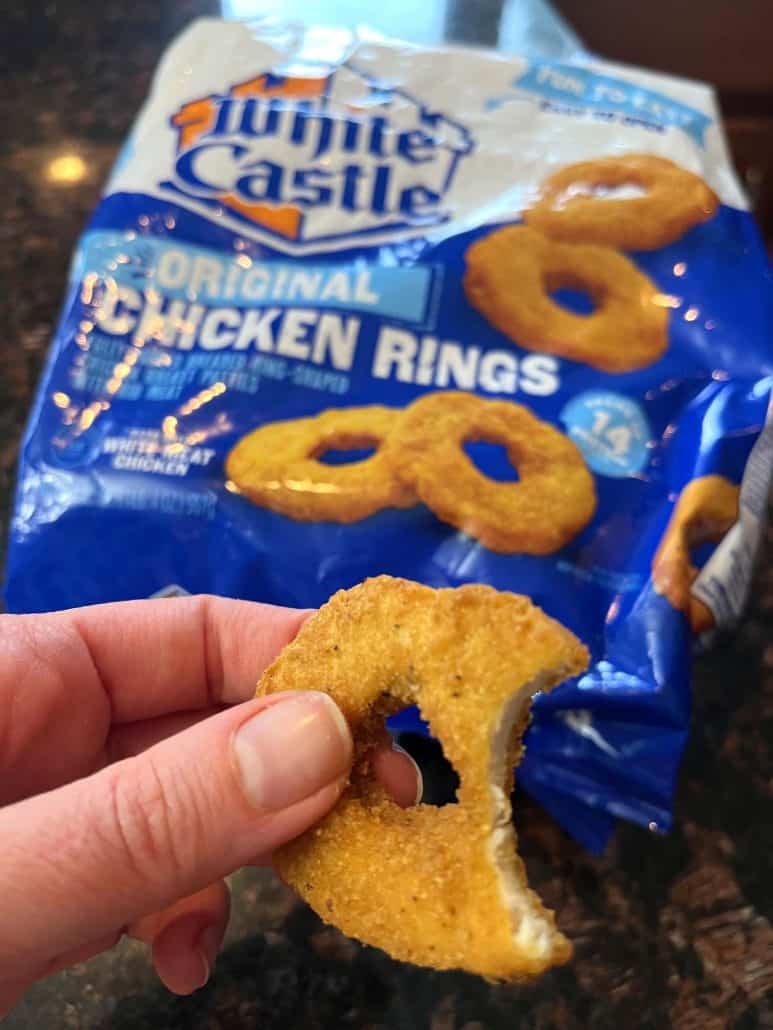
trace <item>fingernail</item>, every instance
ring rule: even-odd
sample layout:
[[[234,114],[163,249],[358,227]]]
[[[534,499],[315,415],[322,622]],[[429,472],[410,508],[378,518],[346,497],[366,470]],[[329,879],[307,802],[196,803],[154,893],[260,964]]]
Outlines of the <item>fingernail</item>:
[[[347,772],[351,763],[352,741],[347,723],[337,706],[327,695],[316,692],[307,692],[288,696],[258,713],[242,725],[234,736],[233,747],[244,790],[251,803],[258,809],[276,811],[294,804],[312,795]]]
[[[423,777],[420,767],[410,754],[395,741],[392,745],[392,750],[404,756],[412,764],[416,777],[416,793],[414,803],[416,805],[420,803],[422,799],[424,790]]]
[[[197,949],[197,955],[200,961],[201,967],[201,976],[200,981],[195,989],[199,990],[204,987],[208,983],[211,973],[211,966],[202,949]]]
[[[204,976],[201,986],[205,985],[208,981],[220,950],[222,942],[222,929],[215,925],[210,925],[203,930],[197,939],[197,950],[203,966]]]

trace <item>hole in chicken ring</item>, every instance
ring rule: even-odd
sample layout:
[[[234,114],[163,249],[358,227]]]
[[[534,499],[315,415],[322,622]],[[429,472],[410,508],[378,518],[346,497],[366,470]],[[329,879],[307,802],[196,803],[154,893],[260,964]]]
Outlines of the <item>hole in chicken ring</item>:
[[[642,368],[655,362],[667,348],[668,301],[652,281],[624,256],[607,247],[559,243],[526,226],[513,226],[493,232],[467,249],[464,288],[469,302],[493,325],[520,346],[565,357],[614,374]],[[586,291],[595,303],[595,310],[589,315],[573,314],[549,296],[561,287]]]
[[[463,392],[449,391],[424,395],[407,408],[393,434],[399,474],[419,498],[442,520],[475,537],[488,548],[503,553],[549,554],[563,546],[589,522],[597,504],[593,477],[576,445],[556,428],[533,415],[526,407],[505,401],[488,400]],[[502,444],[518,474],[517,482],[500,482],[479,471],[464,451],[464,444],[473,441]]]
[[[327,410],[313,417],[270,423],[259,428],[238,442],[226,458],[226,474],[237,490],[256,504],[302,521],[328,521],[343,523],[358,521],[386,507],[408,507],[415,503],[415,497],[394,473],[394,461],[389,458],[389,436],[399,412],[386,407],[369,406]],[[329,450],[351,450],[375,447],[375,453],[363,460],[332,465],[318,459]]]
[[[517,854],[509,800],[514,760],[520,755],[520,737],[526,724],[531,696],[583,671],[589,656],[573,635],[522,597],[475,585],[436,590],[411,582],[383,576],[338,593],[306,623],[259,682],[258,695],[290,690],[323,689],[337,702],[349,724],[356,744],[351,782],[323,822],[277,852],[278,871],[326,922],[398,959],[439,969],[458,968],[499,980],[526,979],[571,958],[571,945],[556,929],[554,916],[528,887],[523,863]],[[416,702],[460,776],[458,803],[440,808],[426,805],[403,809],[390,800],[368,771],[369,757],[383,727],[384,715]]]
[[[665,246],[679,238],[694,226],[709,219],[717,210],[718,198],[701,178],[667,159],[653,155],[630,153],[575,163],[557,170],[541,187],[538,202],[523,214],[525,221],[553,238],[567,242],[592,243],[630,250],[652,250]],[[630,197],[604,196],[605,192],[628,186],[639,187],[645,195]]]
[[[691,594],[691,587],[699,572],[691,561],[691,551],[703,544],[719,542],[738,519],[740,487],[718,474],[695,478],[682,490],[652,563],[653,583],[655,591],[668,599],[672,606],[686,614],[695,633],[708,632],[714,625],[714,616],[707,606]]]

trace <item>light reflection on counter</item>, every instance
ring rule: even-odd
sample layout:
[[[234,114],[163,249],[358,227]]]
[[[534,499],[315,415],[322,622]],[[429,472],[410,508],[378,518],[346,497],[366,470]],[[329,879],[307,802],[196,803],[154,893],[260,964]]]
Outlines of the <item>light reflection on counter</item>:
[[[63,153],[51,159],[45,169],[45,178],[51,183],[58,185],[73,185],[79,183],[86,177],[88,169],[86,162],[81,155],[74,151]]]

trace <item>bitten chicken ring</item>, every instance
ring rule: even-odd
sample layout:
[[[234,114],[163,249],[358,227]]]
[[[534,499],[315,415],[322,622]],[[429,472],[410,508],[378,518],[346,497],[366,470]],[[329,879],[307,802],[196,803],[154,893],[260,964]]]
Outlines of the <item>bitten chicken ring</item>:
[[[547,352],[594,366],[604,372],[621,373],[649,366],[663,354],[667,346],[668,300],[628,258],[605,246],[558,243],[529,227],[517,226],[497,230],[472,245],[466,253],[467,269],[463,283],[468,300],[494,326],[523,348]],[[550,297],[552,291],[562,288],[587,290],[597,308],[589,315],[573,314]]]
[[[675,506],[668,525],[654,558],[652,567],[654,591],[666,597],[673,606],[687,614],[692,628],[697,633],[706,632],[714,626],[714,617],[708,607],[691,594],[691,587],[699,572],[692,562],[690,551],[707,542],[719,542],[738,519],[740,488],[719,474],[695,478],[683,489]]]
[[[528,224],[554,238],[565,242],[594,243],[629,250],[651,250],[660,248],[678,239],[694,226],[709,219],[717,210],[718,198],[701,178],[667,159],[653,155],[630,153],[575,163],[557,170],[541,187],[539,201],[523,215]],[[644,195],[627,198],[603,197],[601,190],[627,186],[639,187],[645,191]]]
[[[596,504],[594,481],[576,444],[557,429],[533,415],[526,407],[505,401],[486,400],[472,394],[453,391],[423,395],[408,408],[393,432],[398,475],[440,519],[477,538],[488,548],[504,553],[550,554],[572,539],[591,520]],[[503,445],[519,477],[517,482],[498,482],[479,471],[462,449],[465,442],[484,441]]]
[[[360,520],[385,507],[409,507],[416,499],[394,472],[394,462],[388,456],[390,431],[399,412],[377,405],[327,410],[313,417],[272,423],[259,428],[238,442],[226,459],[226,473],[237,489],[255,503],[302,521],[328,521],[348,523]],[[329,465],[317,460],[326,451],[332,449],[346,450],[376,446],[376,452],[368,458],[342,465]]]
[[[556,928],[554,916],[528,887],[523,864],[517,853],[509,800],[514,759],[518,756],[531,696],[583,671],[588,659],[586,650],[569,632],[522,597],[478,585],[436,590],[404,580],[379,577],[337,594],[315,614],[262,677],[257,695],[289,690],[323,689],[336,701],[350,725],[355,743],[355,764],[350,784],[323,823],[279,851],[276,861],[281,874],[325,921],[401,960],[440,969],[459,968],[496,980],[527,979],[571,958],[571,946]],[[368,774],[369,758],[387,715],[416,702],[461,778],[457,804],[399,809]]]

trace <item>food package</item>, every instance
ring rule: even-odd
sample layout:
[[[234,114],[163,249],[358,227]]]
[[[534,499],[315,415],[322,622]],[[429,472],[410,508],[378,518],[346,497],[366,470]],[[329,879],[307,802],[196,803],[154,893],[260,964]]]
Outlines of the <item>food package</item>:
[[[767,418],[773,373],[771,279],[764,249],[731,165],[711,88],[578,55],[562,60],[404,45],[372,33],[201,20],[172,43],[73,259],[64,305],[23,443],[5,586],[8,610],[27,613],[185,590],[309,607],[372,575],[387,573],[438,587],[480,582],[527,595],[581,638],[593,655],[588,672],[536,701],[518,782],[588,847],[601,848],[618,817],[666,831],[689,719],[691,653],[742,613],[772,475]],[[395,718],[395,729],[424,731],[419,712],[407,709]]]

